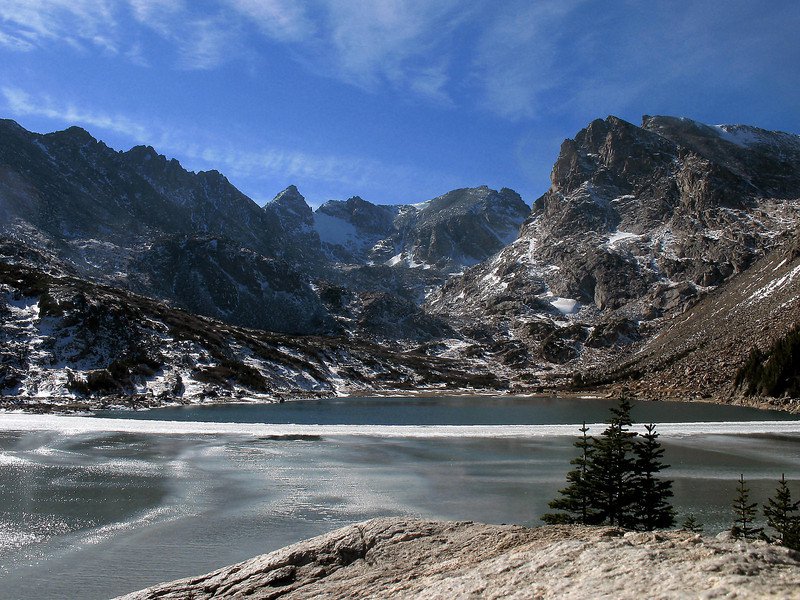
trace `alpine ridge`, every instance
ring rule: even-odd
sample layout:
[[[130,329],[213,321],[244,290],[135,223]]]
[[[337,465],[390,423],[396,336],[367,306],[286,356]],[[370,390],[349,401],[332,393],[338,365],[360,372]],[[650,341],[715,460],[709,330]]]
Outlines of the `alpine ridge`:
[[[680,117],[644,116],[640,127],[613,116],[596,120],[563,144],[552,171],[550,189],[529,207],[513,189],[461,188],[421,203],[377,205],[359,197],[328,201],[314,211],[294,184],[260,207],[216,171],[193,173],[144,145],[119,153],[77,127],[45,135],[28,132],[12,121],[0,121],[0,233],[3,237],[0,313],[6,346],[0,372],[3,393],[10,397],[97,398],[104,394],[167,399],[252,394],[330,393],[409,386],[484,387],[522,391],[626,386],[635,393],[660,397],[733,399],[744,394],[732,381],[753,347],[765,350],[797,323],[800,294],[796,249],[800,222],[800,136],[742,125],[707,125]],[[285,356],[268,365],[259,358],[251,340],[280,335],[317,357],[290,368]],[[206,351],[203,367],[199,348],[180,350],[163,313],[174,310]],[[119,315],[104,305],[130,297],[148,310],[125,316],[123,329],[109,329]],[[87,334],[105,339],[115,331],[92,355],[65,349]],[[365,355],[380,355],[381,368],[405,373],[376,377]],[[124,329],[141,331],[142,348],[125,346]],[[196,379],[203,368],[217,373],[207,385],[175,384]],[[87,388],[91,373],[106,371],[114,382]],[[327,348],[324,358],[310,350],[320,339]],[[55,364],[59,374],[42,375]]]

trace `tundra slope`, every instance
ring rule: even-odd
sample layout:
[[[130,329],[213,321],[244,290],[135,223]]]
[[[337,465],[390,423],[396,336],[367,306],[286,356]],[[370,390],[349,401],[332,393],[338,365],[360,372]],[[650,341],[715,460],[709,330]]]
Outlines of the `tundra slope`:
[[[800,322],[800,230],[785,235],[782,244],[739,275],[731,278],[681,314],[675,314],[660,323],[656,333],[632,352],[621,356],[616,362],[579,373],[578,381],[584,386],[595,387],[610,382],[624,383],[631,393],[652,397],[666,397],[689,399],[718,397],[731,398],[743,395],[744,390],[737,388],[733,375],[744,364],[753,347],[765,351]],[[788,399],[775,399],[773,405],[795,410],[800,407]]]

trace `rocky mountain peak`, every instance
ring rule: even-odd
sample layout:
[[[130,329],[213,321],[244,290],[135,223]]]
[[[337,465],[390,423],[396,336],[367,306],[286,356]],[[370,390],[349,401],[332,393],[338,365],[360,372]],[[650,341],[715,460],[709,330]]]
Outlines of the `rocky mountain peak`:
[[[720,176],[739,179],[743,184],[739,195],[758,195],[768,197],[795,198],[797,188],[800,183],[800,171],[797,166],[800,161],[800,136],[777,131],[770,131],[746,125],[706,125],[684,117],[654,116],[644,115],[642,127],[669,140],[681,148],[685,154],[690,153],[714,166]]]
[[[290,185],[274,197],[271,201],[264,205],[264,210],[277,216],[281,221],[284,226],[290,229],[309,228],[314,226],[313,211],[295,185]]]
[[[60,144],[65,144],[77,146],[84,146],[98,143],[98,140],[86,130],[78,126],[72,126],[64,130],[51,133],[43,136],[45,142],[54,142]]]
[[[452,316],[481,314],[501,330],[506,326],[514,343],[524,342],[530,355],[556,362],[575,360],[597,332],[606,330],[610,318],[621,339],[637,339],[637,327],[629,323],[646,322],[686,308],[701,295],[743,270],[777,243],[775,237],[800,219],[800,161],[793,161],[794,137],[784,134],[730,126],[714,127],[677,117],[645,117],[641,128],[616,117],[594,121],[563,144],[552,173],[552,188],[538,199],[517,240],[489,260],[452,279],[428,297],[426,306],[433,312]],[[736,144],[730,140],[731,132],[758,138],[758,142]]]
[[[374,235],[386,235],[392,230],[393,220],[397,211],[396,207],[388,205],[377,205],[365,200],[359,196],[353,196],[344,201],[332,200],[326,202],[318,208],[317,213],[341,220],[353,226],[362,233]]]

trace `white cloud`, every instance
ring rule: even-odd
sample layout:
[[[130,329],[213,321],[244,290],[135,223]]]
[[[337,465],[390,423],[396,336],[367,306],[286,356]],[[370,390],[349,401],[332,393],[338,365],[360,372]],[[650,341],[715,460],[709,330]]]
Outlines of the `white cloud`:
[[[787,2],[763,12],[753,0],[731,0],[723,12],[711,0],[648,4],[625,1],[602,4],[585,0],[506,0],[502,2],[443,0],[219,0],[212,3],[189,0],[0,0],[0,48],[26,52],[54,44],[117,55],[136,64],[210,70],[244,59],[249,69],[266,64],[275,45],[282,45],[289,56],[311,72],[375,92],[411,96],[442,105],[470,103],[507,119],[540,119],[558,113],[602,113],[675,100],[675,88],[753,87],[759,79],[782,81],[790,89],[795,71],[780,67],[778,57],[785,57],[785,64],[796,64],[796,10]],[[170,50],[156,55],[146,36],[158,35]]]
[[[184,0],[128,0],[131,12],[136,21],[154,30],[164,36],[169,36],[176,18],[181,15],[186,11],[186,6]]]
[[[552,90],[563,85],[574,65],[570,64],[557,49],[566,43],[564,25],[570,15],[584,0],[545,0],[537,3],[516,3],[506,6],[510,9],[497,15],[482,33],[476,47],[474,62],[474,75],[483,94],[483,102],[492,111],[511,118],[536,117],[543,109],[543,98]],[[566,46],[580,43],[580,39],[570,39]]]
[[[24,37],[17,34],[6,33],[0,30],[0,46],[4,46],[16,51],[31,51],[36,47],[32,42]]]
[[[409,87],[427,95],[442,99],[446,94],[448,53],[453,32],[470,11],[456,0],[375,0],[369,3],[328,1],[324,2],[324,37],[317,41],[325,50],[329,66],[338,78],[370,89],[386,81],[398,87]]]
[[[194,20],[185,24],[184,30],[176,41],[180,58],[178,64],[181,68],[201,70],[209,70],[220,66],[241,52],[238,41],[239,37],[235,32],[235,28],[224,23],[221,18],[211,18]]]

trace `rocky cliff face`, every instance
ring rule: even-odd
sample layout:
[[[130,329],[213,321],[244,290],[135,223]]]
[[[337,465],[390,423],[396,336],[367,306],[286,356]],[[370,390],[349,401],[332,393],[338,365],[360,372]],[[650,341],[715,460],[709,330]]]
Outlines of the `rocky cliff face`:
[[[150,147],[138,146],[127,152],[115,152],[78,127],[44,136],[28,132],[11,121],[0,122],[0,212],[3,216],[0,231],[27,244],[49,249],[85,277],[174,302],[177,306],[242,325],[293,332],[325,331],[321,304],[309,286],[308,277],[293,265],[304,259],[303,246],[287,243],[292,232],[285,230],[278,215],[260,209],[216,171],[189,173],[176,161],[160,156]]]
[[[115,152],[80,128],[73,127],[64,131],[43,135],[28,132],[11,121],[1,121],[0,126],[0,211],[5,217],[3,224],[6,230],[16,221],[40,232],[54,242],[72,249],[72,258],[78,266],[84,263],[80,248],[82,241],[85,254],[106,243],[125,250],[156,235],[183,234],[223,235],[245,246],[268,255],[278,255],[282,247],[281,229],[278,222],[267,215],[216,171],[189,173],[178,162],[159,155],[150,147],[136,147],[127,152]]]
[[[667,598],[702,597],[761,598],[792,597],[800,583],[800,563],[791,551],[757,542],[748,544],[707,538],[686,532],[626,533],[618,529],[565,526],[530,529],[518,526],[380,519],[350,526],[205,575],[159,585],[122,597],[127,600],[238,598],[429,598],[640,598],[657,596]]]
[[[565,141],[553,170],[551,189],[538,200],[518,239],[495,256],[451,280],[427,299],[426,309],[456,320],[478,314],[522,349],[527,362],[569,363],[599,354],[594,349],[626,345],[642,336],[641,324],[682,311],[704,293],[740,273],[776,244],[776,237],[797,225],[800,214],[800,164],[797,160],[800,137],[742,127],[710,127],[684,119],[646,116],[641,128],[611,116],[593,122],[573,139]]]
[[[730,398],[742,394],[745,390],[737,388],[734,375],[745,362],[753,348],[765,351],[800,322],[800,232],[796,230],[780,237],[781,244],[741,274],[731,278],[685,311],[652,324],[652,332],[634,353],[623,355],[616,361],[580,373],[579,380],[583,385],[592,387],[615,382],[624,382],[630,393],[652,397],[667,396],[688,399],[719,397]],[[777,406],[797,410],[796,402],[786,399],[776,401]]]

